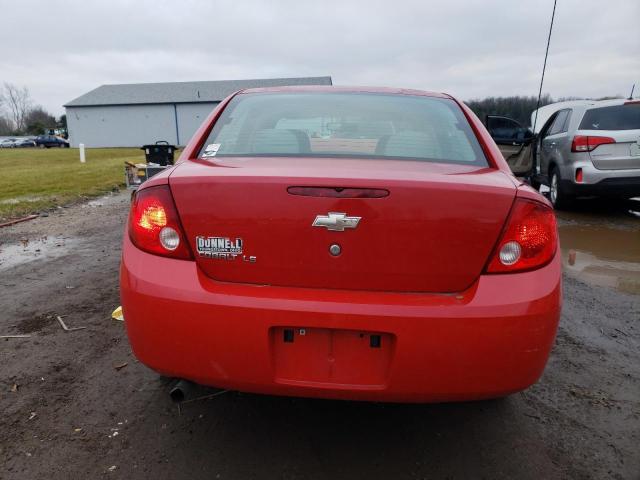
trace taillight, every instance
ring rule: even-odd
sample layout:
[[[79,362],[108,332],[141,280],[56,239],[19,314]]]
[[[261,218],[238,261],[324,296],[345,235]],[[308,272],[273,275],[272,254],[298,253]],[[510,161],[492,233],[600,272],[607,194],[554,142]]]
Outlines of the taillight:
[[[557,247],[557,229],[556,220],[553,210],[546,205],[535,201],[523,199],[516,199],[509,217],[506,227],[487,267],[487,273],[513,272],[536,269],[549,263],[555,255]]]
[[[168,186],[162,185],[139,190],[135,195],[132,203],[129,218],[129,234],[132,241],[138,248],[153,254],[183,259],[193,259],[192,255],[188,245]]]
[[[575,181],[578,183],[582,183],[583,181],[583,169],[581,168],[577,168],[575,172]]]
[[[587,136],[577,135],[572,139],[571,152],[586,152],[591,151],[601,145],[606,144],[610,144],[615,143],[615,139],[610,137],[596,136]]]

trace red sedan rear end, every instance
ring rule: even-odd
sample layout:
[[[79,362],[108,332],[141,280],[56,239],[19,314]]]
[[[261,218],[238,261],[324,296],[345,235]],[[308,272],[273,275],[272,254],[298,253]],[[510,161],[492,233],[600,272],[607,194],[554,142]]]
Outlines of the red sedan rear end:
[[[554,213],[546,199],[514,178],[486,130],[468,108],[447,95],[405,90],[323,87],[243,90],[222,102],[196,134],[175,167],[145,183],[135,194],[123,246],[121,293],[128,334],[135,354],[142,362],[162,374],[221,388],[269,394],[364,400],[422,402],[480,399],[507,395],[530,386],[541,376],[555,337],[561,306],[561,271]]]

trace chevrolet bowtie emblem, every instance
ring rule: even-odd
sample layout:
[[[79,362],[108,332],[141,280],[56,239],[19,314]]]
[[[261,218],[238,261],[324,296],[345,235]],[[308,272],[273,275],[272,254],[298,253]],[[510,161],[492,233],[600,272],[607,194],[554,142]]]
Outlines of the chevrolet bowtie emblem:
[[[350,217],[345,214],[347,213],[329,212],[328,215],[317,215],[311,226],[318,227],[324,227],[331,231],[343,231],[346,229],[352,229],[356,228],[361,218],[362,217]]]

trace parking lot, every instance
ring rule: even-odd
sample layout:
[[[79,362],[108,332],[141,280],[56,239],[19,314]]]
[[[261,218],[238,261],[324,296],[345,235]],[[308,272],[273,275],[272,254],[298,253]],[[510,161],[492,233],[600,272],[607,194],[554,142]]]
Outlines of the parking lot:
[[[563,315],[554,351],[541,382],[526,391],[503,400],[459,404],[425,405],[370,404],[269,397],[232,392],[183,404],[179,409],[169,398],[170,383],[137,362],[129,350],[123,324],[109,317],[118,302],[118,270],[121,238],[128,207],[128,192],[57,210],[46,217],[0,229],[0,335],[26,335],[30,337],[0,340],[0,478],[22,479],[43,478],[230,478],[640,478],[640,256],[640,205],[585,202],[577,211],[558,214],[565,271]],[[67,327],[87,327],[66,333],[55,317],[62,316]]]

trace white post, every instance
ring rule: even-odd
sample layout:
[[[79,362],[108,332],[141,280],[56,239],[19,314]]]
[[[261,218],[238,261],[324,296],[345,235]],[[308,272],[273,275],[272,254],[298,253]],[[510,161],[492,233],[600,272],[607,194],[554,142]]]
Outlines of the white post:
[[[80,162],[82,163],[86,163],[85,152],[85,145],[82,143],[80,143],[79,146],[80,158]]]

